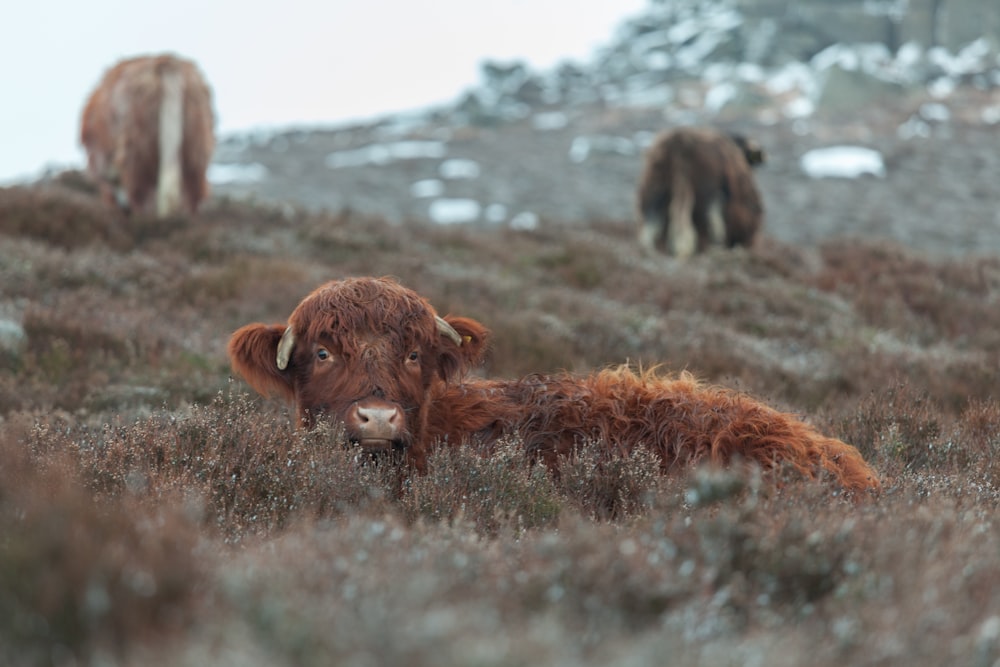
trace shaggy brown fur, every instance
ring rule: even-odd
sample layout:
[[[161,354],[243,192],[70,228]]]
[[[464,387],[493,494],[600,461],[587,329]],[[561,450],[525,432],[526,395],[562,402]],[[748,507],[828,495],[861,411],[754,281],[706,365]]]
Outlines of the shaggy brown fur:
[[[728,247],[751,245],[762,223],[763,205],[751,168],[764,162],[764,153],[758,144],[740,135],[727,135],[714,130],[701,128],[680,128],[660,135],[647,153],[637,195],[640,244],[683,259],[714,245]]]
[[[81,119],[81,141],[88,155],[88,170],[100,185],[103,198],[110,204],[117,204],[127,211],[155,211],[159,217],[174,215],[183,210],[192,215],[208,193],[206,173],[214,147],[214,117],[211,91],[194,63],[171,55],[134,57],[120,62],[108,70],[86,104]],[[150,204],[155,193],[155,207]]]
[[[305,298],[290,316],[288,324],[252,324],[235,331],[228,346],[233,368],[263,395],[277,394],[295,402],[302,425],[310,428],[322,414],[344,423],[348,439],[369,450],[402,450],[417,470],[425,470],[427,453],[435,444],[472,444],[487,452],[502,436],[520,435],[530,456],[552,465],[586,441],[601,442],[612,452],[627,453],[637,447],[650,447],[660,456],[664,470],[704,461],[725,464],[740,459],[770,469],[786,463],[811,478],[826,470],[847,490],[878,489],[879,479],[854,447],[822,435],[800,420],[733,391],[701,385],[686,373],[674,378],[620,367],[582,377],[565,374],[548,376],[536,375],[513,381],[469,379],[464,372],[481,362],[490,332],[473,319],[454,317],[439,318],[426,300],[389,279],[357,278],[329,282]]]

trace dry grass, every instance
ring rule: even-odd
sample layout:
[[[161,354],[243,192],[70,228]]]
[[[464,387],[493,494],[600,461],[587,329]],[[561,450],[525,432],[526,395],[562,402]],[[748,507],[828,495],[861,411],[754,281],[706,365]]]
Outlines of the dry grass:
[[[0,353],[0,618],[0,663],[13,665],[340,664],[649,664],[670,656],[671,664],[995,664],[1000,655],[1000,406],[997,396],[1000,266],[992,258],[938,260],[881,244],[843,240],[807,250],[766,239],[757,249],[677,263],[640,256],[625,225],[609,220],[589,228],[544,226],[540,231],[476,230],[269,209],[216,199],[195,221],[115,220],[72,175],[34,188],[0,189],[0,315],[24,327],[24,347]],[[664,478],[647,455],[608,460],[586,445],[554,475],[525,461],[515,440],[486,458],[466,450],[442,450],[431,457],[427,476],[411,478],[390,461],[373,462],[335,445],[337,428],[298,433],[285,406],[254,398],[230,378],[223,347],[230,332],[249,321],[281,321],[305,292],[326,279],[353,274],[396,275],[445,311],[479,318],[494,328],[496,344],[484,373],[501,376],[563,368],[581,371],[621,362],[689,369],[704,378],[752,392],[857,445],[886,478],[881,496],[854,503],[828,485],[741,469],[682,471]]]

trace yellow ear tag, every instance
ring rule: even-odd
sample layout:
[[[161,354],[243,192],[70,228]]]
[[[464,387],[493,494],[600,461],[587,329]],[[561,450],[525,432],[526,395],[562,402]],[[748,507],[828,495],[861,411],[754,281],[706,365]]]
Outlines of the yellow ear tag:
[[[466,343],[471,343],[472,341],[472,336],[468,335],[464,335],[466,336],[463,336],[463,342]]]

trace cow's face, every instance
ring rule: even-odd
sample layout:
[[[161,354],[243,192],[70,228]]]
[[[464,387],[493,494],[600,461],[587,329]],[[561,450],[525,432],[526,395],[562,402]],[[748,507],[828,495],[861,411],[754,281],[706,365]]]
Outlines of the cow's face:
[[[371,451],[409,448],[421,435],[435,388],[481,360],[488,333],[479,323],[465,318],[439,317],[424,298],[388,279],[358,278],[327,283],[305,298],[290,316],[287,325],[248,325],[234,333],[228,349],[235,370],[263,395],[276,393],[294,401],[303,426],[312,427],[322,418],[344,423],[348,439]]]

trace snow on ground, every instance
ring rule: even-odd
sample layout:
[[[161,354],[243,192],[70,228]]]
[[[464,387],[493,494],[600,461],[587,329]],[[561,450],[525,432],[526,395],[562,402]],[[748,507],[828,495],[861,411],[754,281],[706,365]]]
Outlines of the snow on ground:
[[[800,159],[800,166],[805,173],[812,178],[857,178],[864,175],[871,175],[879,177],[884,177],[886,173],[882,154],[875,150],[863,147],[843,145],[811,150],[805,153]]]
[[[462,198],[441,198],[430,203],[429,210],[429,217],[434,223],[445,225],[474,222],[480,218],[481,206],[477,200]]]
[[[425,179],[414,182],[410,187],[411,195],[415,198],[432,198],[441,196],[444,191],[444,184],[441,180],[435,179]]]

